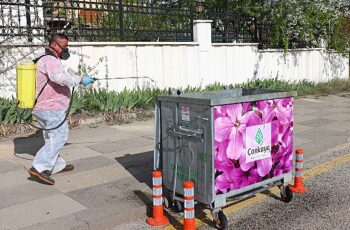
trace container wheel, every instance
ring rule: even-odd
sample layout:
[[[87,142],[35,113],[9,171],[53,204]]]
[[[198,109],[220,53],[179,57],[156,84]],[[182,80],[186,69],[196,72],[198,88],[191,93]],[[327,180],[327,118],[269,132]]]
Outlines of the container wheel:
[[[292,200],[293,196],[293,192],[291,190],[289,186],[285,186],[287,187],[282,187],[281,190],[280,194],[281,196],[281,200],[286,203],[288,203]]]
[[[184,207],[182,206],[184,206],[182,202],[178,200],[174,200],[174,204],[173,202],[174,207],[174,211],[178,213],[182,212]]]
[[[213,221],[215,221],[215,226],[217,229],[224,230],[228,229],[228,223],[227,218],[223,212],[221,211],[220,210],[217,214],[217,219]]]

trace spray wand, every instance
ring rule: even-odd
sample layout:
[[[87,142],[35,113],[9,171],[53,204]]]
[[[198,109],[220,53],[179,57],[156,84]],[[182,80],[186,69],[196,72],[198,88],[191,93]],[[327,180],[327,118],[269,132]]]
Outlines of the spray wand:
[[[147,79],[153,82],[156,82],[151,78],[146,76],[142,76],[140,77],[121,77],[105,78],[101,79],[97,78],[93,78],[94,81],[109,80],[115,80],[120,79],[118,80],[127,79]]]

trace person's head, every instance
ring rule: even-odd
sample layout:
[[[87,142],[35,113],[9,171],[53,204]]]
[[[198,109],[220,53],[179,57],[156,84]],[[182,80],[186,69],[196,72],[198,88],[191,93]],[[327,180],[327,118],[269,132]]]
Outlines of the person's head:
[[[53,34],[49,41],[49,47],[56,53],[58,57],[64,60],[66,60],[69,58],[68,43],[69,40],[67,36],[63,34],[59,33],[55,33],[57,34]]]

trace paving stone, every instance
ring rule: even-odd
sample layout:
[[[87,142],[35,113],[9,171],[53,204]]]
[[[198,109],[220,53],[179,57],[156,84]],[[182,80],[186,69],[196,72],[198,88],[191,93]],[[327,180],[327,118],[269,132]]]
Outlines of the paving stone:
[[[124,149],[109,153],[106,153],[102,155],[104,156],[113,159],[120,157],[122,157],[126,155],[132,155],[141,153],[146,152],[153,151],[155,147],[153,142],[152,144],[150,144],[138,147],[133,148],[131,147],[127,149]]]
[[[132,214],[134,219],[135,215],[146,217],[147,210],[144,203],[148,204],[152,203],[151,196],[151,188],[137,180],[136,178],[132,177],[113,181],[104,184],[70,192],[65,194],[87,207],[89,208],[78,213],[77,214],[78,217],[85,220],[89,220],[90,227],[98,223],[103,224],[103,220],[107,221],[106,217],[114,219],[115,223],[127,222]],[[141,193],[143,197],[139,197]]]
[[[334,114],[333,112],[324,108],[321,109],[321,108],[318,110],[310,111],[309,113],[309,111],[304,114],[305,115],[313,117],[315,120],[315,118],[326,117],[329,115]]]
[[[151,188],[144,183],[138,181],[135,177],[129,176],[129,177],[117,180],[114,180],[106,183],[93,186],[65,193],[65,194],[88,208],[95,208],[111,206],[117,207],[121,209],[127,208],[127,204],[131,207],[137,207],[145,205],[135,193],[135,191],[146,191],[151,193]]]
[[[84,146],[78,145],[74,145],[72,146],[65,146],[61,151],[61,156],[67,161],[75,161],[81,159],[88,158],[101,155],[102,154],[98,152],[93,150],[90,148]]]
[[[26,170],[32,167],[32,161],[34,157],[34,156],[27,154],[16,154],[12,159],[12,160],[20,165]]]
[[[300,138],[296,135],[294,135],[294,147],[297,148],[302,148],[302,147],[305,143],[309,143],[313,141],[305,138]]]
[[[304,138],[309,139],[317,143],[318,142],[322,139],[325,139],[331,137],[340,137],[344,134],[340,131],[336,131],[323,128],[314,128],[300,133],[298,134],[299,138]]]
[[[55,186],[49,186],[39,183],[35,182],[37,181],[32,181],[32,182],[20,185],[15,187],[11,187],[6,189],[1,189],[0,209],[23,203],[41,198],[51,196],[60,192],[53,187]]]
[[[104,154],[106,153],[110,153],[129,149],[130,147],[134,148],[137,147],[141,147],[147,145],[153,144],[155,142],[154,141],[149,139],[143,138],[130,138],[132,139],[127,139],[119,140],[112,142],[104,142],[99,144],[93,145],[91,145],[88,147],[96,151]]]
[[[121,135],[117,135],[114,128],[104,125],[102,125],[97,128],[86,128],[82,127],[78,129],[74,130],[74,132],[70,132],[70,136],[68,140],[68,143],[77,144],[81,144],[87,146],[87,145],[91,145],[95,143],[107,142],[109,141],[110,142],[122,139],[128,139],[136,136],[129,133],[124,133]]]
[[[304,125],[297,123],[295,123],[294,126],[294,131],[295,133],[293,134],[297,135],[302,132],[312,129],[313,129],[313,127]]]
[[[69,161],[68,163],[73,164],[75,167],[73,171],[71,172],[66,172],[69,173],[74,173],[83,172],[87,170],[90,170],[100,168],[107,166],[115,165],[116,163],[116,161],[108,158],[104,156],[93,156],[95,157],[91,157],[77,160],[73,161]]]
[[[62,194],[58,194],[52,196],[46,197],[32,201],[16,205],[6,208],[0,209],[0,229],[16,229],[32,225],[37,223],[44,222],[56,218],[80,211],[87,208],[70,198]]]
[[[315,127],[317,128],[326,126],[332,124],[336,122],[336,120],[327,119],[323,118],[315,118],[315,119],[307,121],[301,122],[299,122],[299,124],[307,126]]]
[[[12,157],[14,152],[14,146],[12,141],[7,141],[5,142],[1,142],[0,145],[0,159],[8,159]]]
[[[336,121],[348,121],[350,117],[350,111],[349,111],[345,113],[339,113],[339,112],[325,116],[320,117],[322,118],[329,119]]]
[[[310,103],[324,103],[324,102],[318,99],[314,98],[303,98],[299,100],[302,101]]]
[[[113,180],[124,178],[131,175],[116,162],[115,165],[94,169],[76,173],[72,173],[66,174],[64,173],[52,175],[55,180],[55,188],[64,193],[91,186],[106,183]]]
[[[136,136],[143,137],[149,139],[154,140],[154,124],[155,124],[154,120],[151,120],[149,121],[133,122],[133,123],[121,126],[113,126],[113,128],[119,131],[131,133]]]
[[[294,122],[297,123],[298,123],[311,120],[315,119],[315,118],[314,116],[301,114],[302,115],[294,115]]]
[[[350,129],[350,120],[344,120],[346,121],[341,121],[330,124],[323,127],[325,129],[327,129],[337,131],[349,131]]]
[[[113,229],[126,230],[130,229],[141,230],[141,229],[150,230],[154,229],[154,227],[147,225],[145,219],[147,216],[145,207],[141,207],[130,209],[126,209],[120,210],[114,207],[114,208],[109,207],[105,208],[99,208],[91,209],[87,209],[76,213],[57,218],[44,222],[38,223],[22,229],[23,230],[68,230],[66,229],[75,230],[81,230],[94,229],[99,230],[105,229],[111,230]],[[134,229],[134,225],[131,224],[136,220],[140,220],[140,224],[138,224]],[[126,226],[130,226],[133,228],[123,228]]]
[[[12,171],[15,171],[19,170],[23,168],[23,166],[10,159],[6,160],[1,160],[0,158],[0,174]]]
[[[345,143],[347,140],[347,138],[348,137],[340,135],[342,136],[330,136],[326,138],[321,138],[316,141],[309,142],[302,144],[301,148],[304,150],[304,155],[306,160],[308,160],[308,158],[318,154],[336,146]]]
[[[320,110],[314,109],[307,108],[310,106],[308,106],[304,105],[306,106],[294,107],[294,111],[293,112],[295,116],[302,115],[308,115],[312,117],[314,116],[312,115],[316,113]]]
[[[10,188],[15,187],[26,184],[30,183],[32,182],[28,180],[29,174],[24,170],[16,170],[18,171],[13,171],[5,173],[0,174],[0,182],[1,180],[0,186],[0,190],[6,189]]]
[[[29,226],[20,229],[23,230],[68,230],[66,229],[73,230],[82,230],[91,229],[88,223],[84,220],[79,219],[75,213],[67,215],[66,215],[62,217],[55,218],[47,221],[43,221],[39,223],[33,224]]]

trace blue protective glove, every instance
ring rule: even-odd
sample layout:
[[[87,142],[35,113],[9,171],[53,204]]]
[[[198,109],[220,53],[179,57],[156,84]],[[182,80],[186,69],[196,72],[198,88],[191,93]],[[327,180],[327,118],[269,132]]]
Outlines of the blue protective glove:
[[[82,82],[82,83],[84,86],[88,86],[90,84],[94,83],[95,80],[90,76],[87,75],[83,77]]]

